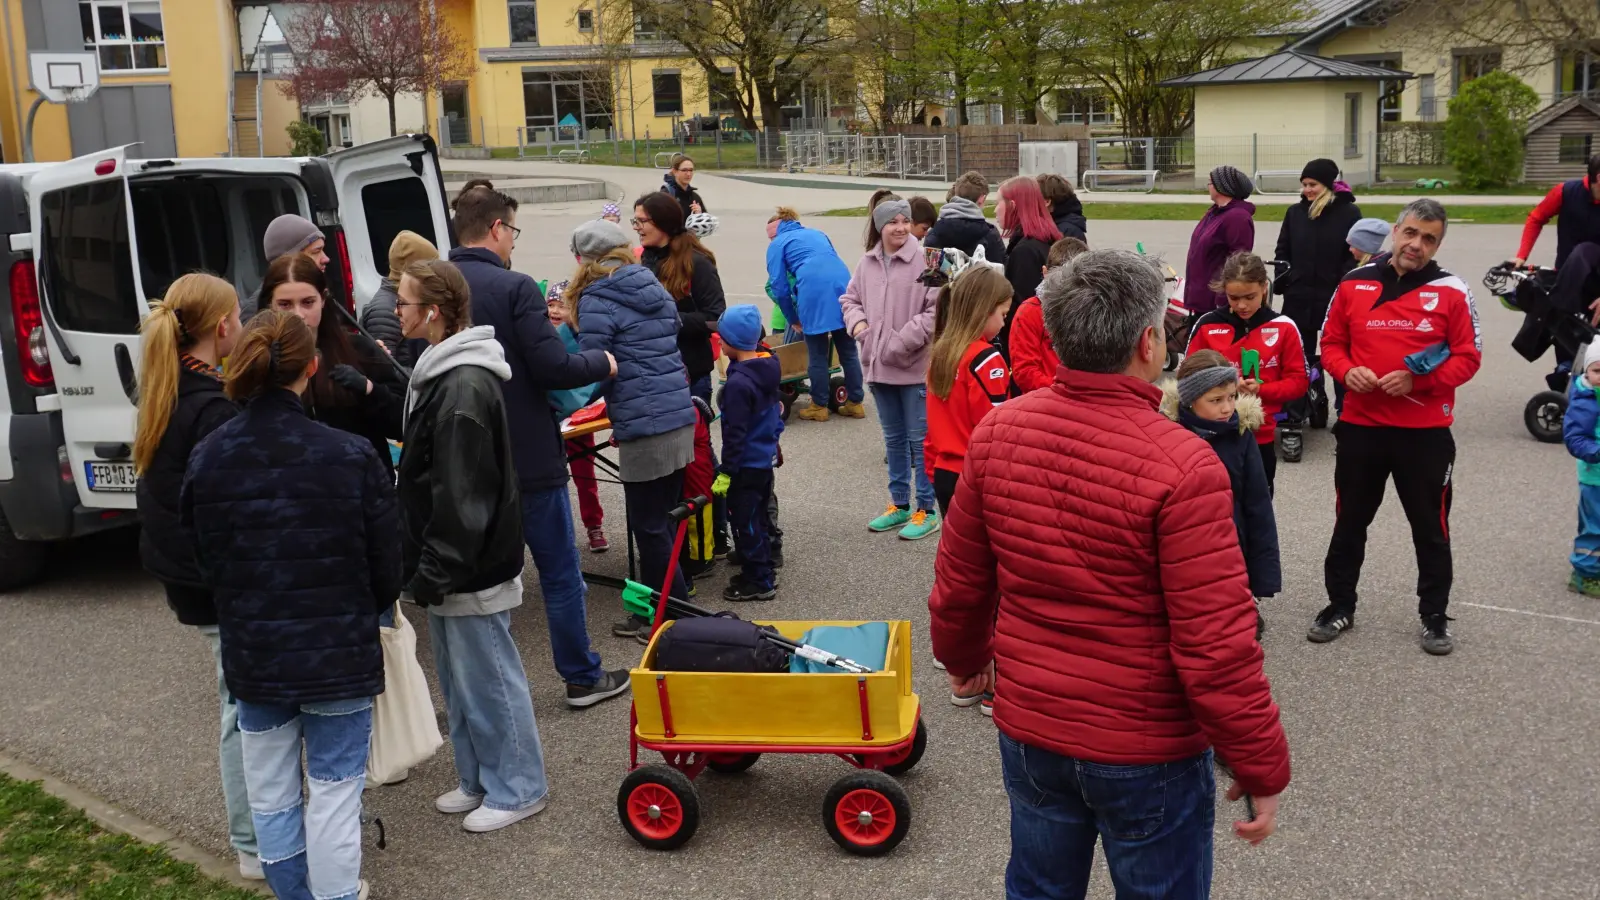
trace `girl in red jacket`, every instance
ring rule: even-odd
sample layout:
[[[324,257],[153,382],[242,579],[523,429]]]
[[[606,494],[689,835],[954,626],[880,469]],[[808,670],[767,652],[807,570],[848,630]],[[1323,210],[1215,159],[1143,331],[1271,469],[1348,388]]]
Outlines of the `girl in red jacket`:
[[[1012,298],[1012,286],[1002,273],[990,265],[972,265],[942,289],[938,302],[928,373],[926,468],[931,473],[941,518],[945,518],[960,475],[972,431],[990,410],[1004,402],[1009,396],[1010,375],[1005,359],[992,340],[1002,330]]]
[[[1218,351],[1241,370],[1240,391],[1258,396],[1264,411],[1264,423],[1255,433],[1270,490],[1274,483],[1277,458],[1273,449],[1277,417],[1286,403],[1304,395],[1309,385],[1305,353],[1299,331],[1293,320],[1277,312],[1267,304],[1271,281],[1264,262],[1253,253],[1241,252],[1228,257],[1213,288],[1227,296],[1227,306],[1202,315],[1192,328],[1186,354],[1208,349]],[[1285,444],[1284,461],[1299,462],[1301,447]]]
[[[1044,326],[1041,302],[1036,293],[1024,301],[1013,316],[1008,347],[1014,382],[1021,393],[1027,393],[1053,384],[1060,364]],[[1045,274],[1067,263],[1073,258],[1089,249],[1085,242],[1075,237],[1065,237],[1051,245],[1045,268]]]

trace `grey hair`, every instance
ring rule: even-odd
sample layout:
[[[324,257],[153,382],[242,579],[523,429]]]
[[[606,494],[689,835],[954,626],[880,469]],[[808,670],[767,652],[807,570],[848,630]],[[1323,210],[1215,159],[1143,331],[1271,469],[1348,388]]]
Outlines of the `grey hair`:
[[[1441,234],[1442,238],[1448,227],[1448,217],[1445,207],[1437,201],[1429,198],[1420,198],[1409,203],[1402,209],[1395,222],[1396,228],[1408,218],[1414,218],[1422,222],[1438,222],[1442,223]]]
[[[1051,271],[1038,288],[1045,325],[1055,351],[1064,365],[1082,371],[1106,374],[1121,373],[1131,361],[1141,334],[1149,327],[1162,328],[1166,303],[1164,278],[1154,259],[1122,249],[1101,249],[1082,253],[1066,265]]]

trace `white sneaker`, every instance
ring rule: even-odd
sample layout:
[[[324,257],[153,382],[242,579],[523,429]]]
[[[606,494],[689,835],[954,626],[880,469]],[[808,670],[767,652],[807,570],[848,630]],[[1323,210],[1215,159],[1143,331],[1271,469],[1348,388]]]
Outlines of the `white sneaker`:
[[[463,825],[464,830],[475,833],[491,832],[508,826],[541,812],[546,807],[546,800],[542,799],[534,804],[523,809],[514,811],[498,810],[480,806],[465,818]]]
[[[981,702],[983,698],[982,693],[970,696],[962,696],[951,692],[951,701],[952,705],[962,708],[968,708]]]
[[[438,811],[445,814],[453,814],[468,813],[480,808],[484,797],[468,794],[458,788],[436,798],[435,806]]]
[[[264,881],[265,877],[263,868],[258,856],[253,854],[238,852],[238,868],[240,876],[246,880],[257,881]]]
[[[370,885],[364,878],[359,881],[357,900],[368,900],[370,892]]]
[[[941,671],[946,671],[946,666],[936,658],[932,661],[935,668]]]

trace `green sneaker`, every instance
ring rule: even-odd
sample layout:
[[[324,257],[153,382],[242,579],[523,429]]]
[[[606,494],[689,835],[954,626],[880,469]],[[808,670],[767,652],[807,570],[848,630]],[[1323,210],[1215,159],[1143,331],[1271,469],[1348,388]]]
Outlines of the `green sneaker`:
[[[885,513],[869,522],[868,529],[874,532],[884,532],[898,528],[912,519],[912,515],[909,509],[890,504]]]
[[[920,540],[938,531],[942,522],[937,512],[926,510],[919,510],[910,516],[909,521],[899,532],[899,538],[907,540]]]
[[[1570,592],[1590,597],[1600,598],[1600,579],[1585,577],[1574,571],[1569,580],[1567,587]]]

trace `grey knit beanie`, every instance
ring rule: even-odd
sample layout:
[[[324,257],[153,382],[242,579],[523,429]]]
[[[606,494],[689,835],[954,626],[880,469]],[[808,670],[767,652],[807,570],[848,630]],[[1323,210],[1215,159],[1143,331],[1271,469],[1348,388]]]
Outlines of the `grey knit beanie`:
[[[1391,233],[1391,226],[1386,220],[1375,218],[1364,218],[1357,221],[1348,232],[1347,239],[1348,245],[1368,255],[1376,254],[1381,251],[1384,243]]]
[[[1184,408],[1189,408],[1208,391],[1216,387],[1237,382],[1239,377],[1239,371],[1231,365],[1217,366],[1201,369],[1178,381],[1177,386],[1180,404]]]
[[[602,219],[598,219],[585,222],[576,228],[571,236],[570,247],[572,253],[587,260],[595,260],[604,256],[613,249],[629,247],[631,243],[627,235],[618,224]]]
[[[269,262],[280,256],[302,252],[313,243],[325,237],[317,226],[303,217],[295,214],[285,214],[274,219],[267,228],[263,238],[263,249]]]
[[[1240,170],[1232,166],[1222,165],[1212,170],[1209,177],[1211,183],[1218,192],[1233,199],[1240,200],[1246,199],[1254,192],[1254,186],[1252,180]]]

